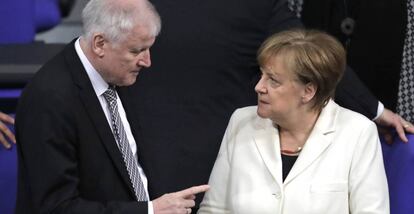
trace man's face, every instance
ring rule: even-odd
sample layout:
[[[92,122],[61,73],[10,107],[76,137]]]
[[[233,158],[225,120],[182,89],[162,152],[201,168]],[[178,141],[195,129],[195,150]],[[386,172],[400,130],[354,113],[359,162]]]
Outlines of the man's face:
[[[109,41],[105,41],[106,45],[104,47],[104,56],[101,61],[102,65],[100,69],[102,75],[109,84],[120,86],[127,86],[131,85],[135,82],[140,70],[144,68],[150,67],[151,63],[150,52],[150,48],[155,41],[155,37],[151,33],[151,28],[147,26],[135,26],[132,30],[126,37],[126,38],[116,43]]]

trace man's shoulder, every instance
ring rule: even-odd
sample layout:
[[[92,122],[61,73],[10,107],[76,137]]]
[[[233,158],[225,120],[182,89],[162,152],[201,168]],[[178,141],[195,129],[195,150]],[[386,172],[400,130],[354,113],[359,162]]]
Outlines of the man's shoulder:
[[[54,56],[44,64],[40,68],[36,73],[33,78],[29,83],[29,85],[35,85],[48,88],[54,88],[52,87],[60,88],[65,86],[65,83],[71,83],[71,76],[70,72],[71,68],[67,59],[68,55],[67,52],[71,50],[69,49],[68,44],[63,50]]]
[[[70,69],[65,61],[63,52],[60,52],[43,65],[36,73],[32,79],[28,82],[23,91],[22,95],[20,99],[27,99],[31,100],[46,97],[52,101],[53,98],[60,97],[66,99],[73,96],[75,92],[74,90],[75,86],[71,73]]]

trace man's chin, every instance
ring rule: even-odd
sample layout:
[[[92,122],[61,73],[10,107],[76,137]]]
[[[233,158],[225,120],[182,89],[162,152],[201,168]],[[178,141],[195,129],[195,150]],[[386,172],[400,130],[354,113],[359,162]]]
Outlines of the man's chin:
[[[136,78],[132,81],[130,81],[128,85],[125,86],[128,86],[132,85],[136,83]]]
[[[133,85],[136,81],[137,78],[135,77],[133,78],[129,78],[131,79],[126,80],[116,86],[128,86]]]

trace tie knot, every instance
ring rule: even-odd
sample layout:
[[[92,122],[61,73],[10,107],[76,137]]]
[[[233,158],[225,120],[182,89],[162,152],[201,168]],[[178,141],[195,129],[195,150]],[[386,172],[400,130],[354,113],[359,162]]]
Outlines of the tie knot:
[[[104,97],[108,103],[112,103],[112,102],[116,101],[117,98],[115,88],[114,86],[110,86],[104,93],[103,95]]]

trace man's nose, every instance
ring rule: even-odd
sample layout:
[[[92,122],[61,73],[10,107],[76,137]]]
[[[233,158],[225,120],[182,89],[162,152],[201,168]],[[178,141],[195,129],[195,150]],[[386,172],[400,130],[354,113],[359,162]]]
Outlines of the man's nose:
[[[147,50],[145,50],[142,54],[142,55],[138,61],[138,65],[144,67],[150,67],[151,65],[151,60],[150,53],[149,49]]]

